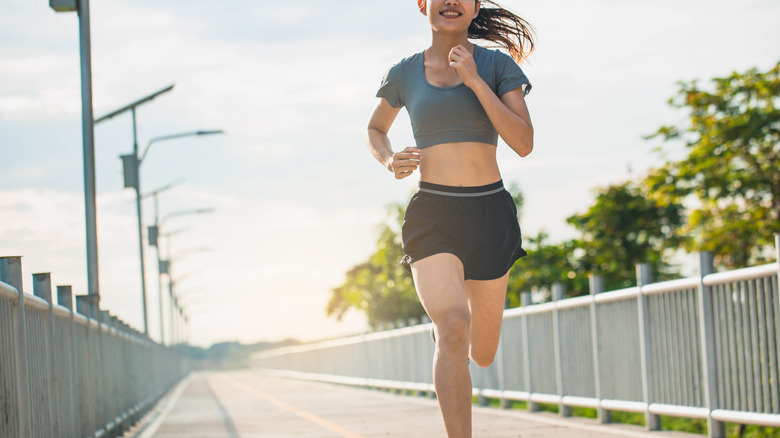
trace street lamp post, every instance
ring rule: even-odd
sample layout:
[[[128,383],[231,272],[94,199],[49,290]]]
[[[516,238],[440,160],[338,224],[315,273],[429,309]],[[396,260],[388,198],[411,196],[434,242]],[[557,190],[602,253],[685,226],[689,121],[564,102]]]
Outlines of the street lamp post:
[[[143,152],[139,158],[138,148],[136,116],[135,108],[172,89],[174,84],[166,88],[97,119],[95,123],[103,121],[129,110],[132,114],[133,136],[133,153],[120,156],[123,163],[124,187],[134,189],[136,193],[136,205],[138,225],[140,267],[143,314],[144,324],[144,333],[148,336],[148,325],[145,272],[141,200],[140,173],[140,167],[152,144],[160,141],[176,139],[189,136],[199,136],[224,133],[220,130],[204,130],[180,133],[152,138],[147,144]]]
[[[127,111],[131,111],[132,117],[133,145],[133,155],[122,156],[124,167],[124,171],[125,187],[133,187],[136,192],[136,204],[138,220],[138,225],[141,277],[143,309],[144,332],[148,337],[148,325],[146,299],[143,240],[142,233],[140,191],[140,184],[138,170],[140,163],[137,159],[138,153],[136,114],[136,107],[152,100],[158,96],[173,89],[173,84],[163,89],[158,91],[118,109],[95,120],[95,124],[112,118]]]
[[[183,340],[183,334],[182,325],[184,316],[183,313],[183,306],[178,296],[173,291],[174,286],[177,281],[170,279],[169,283],[171,296],[171,307],[172,317],[171,321],[172,329],[172,344],[180,350],[181,344]]]
[[[162,274],[168,275],[169,283],[169,299],[173,300],[173,287],[174,281],[171,274],[171,254],[170,250],[171,246],[170,237],[177,232],[170,232],[163,235],[161,232],[162,225],[168,220],[173,217],[210,213],[215,210],[210,208],[176,211],[165,216],[162,220],[158,221],[157,210],[157,198],[155,194],[155,221],[154,225],[149,227],[149,244],[156,247],[158,270],[158,282],[161,335],[161,344],[165,343],[163,335],[163,305]],[[160,257],[159,236],[168,237],[168,259],[163,261]],[[171,322],[171,337],[173,340],[173,322]],[[173,310],[171,310],[171,318],[173,318]]]
[[[179,340],[180,349],[179,350],[182,355],[184,351],[184,341],[185,337],[184,335],[183,324],[185,316],[183,306],[177,302],[179,318],[178,320]]]
[[[85,211],[88,294],[90,305],[94,308],[99,308],[99,289],[96,204],[95,164],[94,153],[94,133],[91,66],[91,48],[89,0],[50,0],[50,7],[58,12],[68,12],[77,11],[79,19],[79,36],[81,75],[82,129],[83,143],[83,160]]]
[[[138,220],[139,248],[141,272],[142,296],[145,332],[148,336],[147,306],[146,293],[145,274],[141,204],[140,173],[141,165],[152,145],[157,142],[191,136],[200,136],[224,133],[222,130],[200,130],[169,135],[152,138],[148,143],[140,157],[139,158],[137,144],[134,139],[134,149],[133,154],[121,156],[123,163],[123,168],[126,188],[131,187],[135,188]],[[135,132],[135,113],[133,109],[134,130]]]
[[[169,296],[171,317],[170,324],[171,326],[172,342],[175,346],[181,335],[180,322],[176,315],[181,313],[180,298],[174,291],[176,284],[183,280],[185,278],[190,276],[189,273],[182,275],[175,279],[172,276],[169,270]],[[170,267],[170,260],[169,265]]]
[[[154,200],[154,225],[149,227],[148,228],[147,236],[149,241],[149,245],[156,248],[157,261],[159,306],[160,328],[160,343],[164,345],[163,300],[161,262],[159,245],[158,244],[158,226],[159,210],[158,195],[164,191],[171,189],[174,186],[183,180],[179,180],[151,192],[144,196],[152,196]]]
[[[184,329],[185,343],[187,346],[187,352],[188,356],[189,356],[191,352],[190,345],[190,333],[189,314],[185,312],[184,319]]]

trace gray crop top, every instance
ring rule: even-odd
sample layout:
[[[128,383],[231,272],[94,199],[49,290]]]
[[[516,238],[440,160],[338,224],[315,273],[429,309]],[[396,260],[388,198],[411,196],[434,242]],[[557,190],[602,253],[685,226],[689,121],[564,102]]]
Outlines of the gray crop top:
[[[399,108],[406,106],[411,121],[414,138],[419,149],[443,143],[473,141],[496,145],[498,134],[474,92],[463,83],[449,87],[438,87],[428,83],[424,73],[424,54],[420,52],[406,58],[389,68],[377,93],[377,97],[385,98],[392,107]],[[499,97],[508,92],[524,85],[524,96],[531,90],[531,84],[517,63],[508,55],[498,50],[491,50],[475,45],[474,59],[480,76],[495,93]]]

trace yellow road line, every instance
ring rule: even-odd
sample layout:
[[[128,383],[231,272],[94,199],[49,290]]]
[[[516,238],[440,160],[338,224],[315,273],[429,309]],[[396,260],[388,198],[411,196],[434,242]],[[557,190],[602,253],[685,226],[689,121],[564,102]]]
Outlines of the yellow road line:
[[[272,396],[258,390],[237,380],[221,375],[221,379],[231,384],[255,395],[261,398],[267,402],[279,408],[290,412],[300,417],[315,423],[323,427],[339,434],[345,438],[368,438],[351,431],[334,422],[304,410],[288,404]]]

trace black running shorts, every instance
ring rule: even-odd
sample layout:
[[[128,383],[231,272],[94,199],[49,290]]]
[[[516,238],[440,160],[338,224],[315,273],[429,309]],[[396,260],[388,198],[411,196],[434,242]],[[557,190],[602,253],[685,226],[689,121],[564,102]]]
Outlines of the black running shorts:
[[[407,269],[411,269],[411,264],[426,257],[441,253],[451,253],[461,260],[464,270],[464,279],[487,280],[499,278],[506,274],[518,258],[528,255],[521,247],[522,241],[515,204],[511,196],[500,181],[483,186],[459,187],[420,182],[420,189],[411,199],[407,207],[402,228],[402,237],[405,256],[401,262]]]

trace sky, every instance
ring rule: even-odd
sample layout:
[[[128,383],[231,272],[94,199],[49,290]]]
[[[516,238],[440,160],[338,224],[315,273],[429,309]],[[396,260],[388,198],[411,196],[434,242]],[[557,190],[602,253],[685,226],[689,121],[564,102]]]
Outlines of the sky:
[[[155,142],[141,168],[141,188],[144,193],[181,181],[158,196],[162,233],[172,233],[162,252],[170,251],[176,288],[190,318],[190,341],[203,347],[222,341],[313,340],[365,331],[364,316],[350,311],[341,322],[324,315],[331,290],[343,282],[346,271],[371,255],[389,204],[405,203],[417,184],[416,177],[398,181],[368,154],[363,137],[381,77],[391,64],[430,45],[430,28],[413,1],[373,2],[357,0],[276,2],[261,0],[206,1],[92,0],[91,5],[94,115],[101,116],[174,83],[174,89],[137,109],[137,130],[141,149],[154,137],[206,129],[222,129],[226,134]],[[686,114],[667,105],[681,81],[701,81],[756,67],[766,70],[779,60],[780,2],[773,0],[664,0],[648,1],[584,0],[536,1],[506,0],[500,3],[528,20],[538,32],[537,50],[522,67],[534,85],[527,102],[535,129],[535,152],[522,159],[500,141],[498,156],[504,182],[519,184],[526,199],[520,227],[527,236],[545,230],[555,241],[575,236],[564,219],[591,206],[596,188],[625,181],[660,163],[656,142],[642,139],[663,125],[684,123]],[[24,290],[32,292],[32,273],[51,272],[53,285],[72,285],[78,295],[87,291],[84,211],[78,23],[76,13],[55,13],[45,1],[5,0],[0,15],[0,256],[23,256]],[[95,125],[100,306],[138,328],[143,328],[140,269],[134,191],[123,188],[120,155],[132,152],[132,123],[128,113]],[[155,250],[145,248],[149,330],[153,339],[161,338]],[[402,110],[389,135],[396,150],[414,144],[408,117]],[[154,203],[148,198],[143,201],[143,225],[154,222]],[[167,217],[172,213],[203,208],[215,209],[209,214]],[[670,145],[672,157],[683,149]]]

